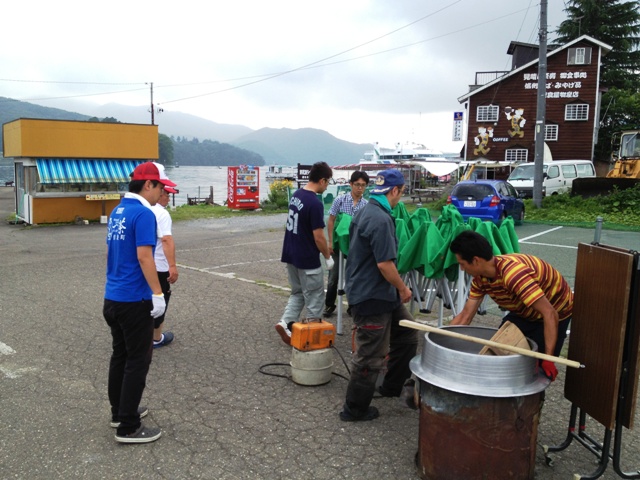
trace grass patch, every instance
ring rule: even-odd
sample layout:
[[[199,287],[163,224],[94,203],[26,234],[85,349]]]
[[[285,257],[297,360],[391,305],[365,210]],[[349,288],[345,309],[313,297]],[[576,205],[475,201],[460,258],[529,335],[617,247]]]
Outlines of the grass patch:
[[[269,215],[273,214],[286,213],[287,209],[274,208],[264,209],[256,211],[248,210],[232,210],[225,206],[211,205],[201,204],[203,205],[185,205],[179,206],[170,212],[173,221],[183,221],[216,218],[228,218],[242,216]]]
[[[624,190],[615,190],[610,195],[587,198],[566,194],[543,197],[541,208],[537,208],[531,199],[525,200],[526,222],[579,227],[593,228],[598,217],[603,218],[603,228],[611,230],[630,231],[640,231],[640,184],[633,188]]]

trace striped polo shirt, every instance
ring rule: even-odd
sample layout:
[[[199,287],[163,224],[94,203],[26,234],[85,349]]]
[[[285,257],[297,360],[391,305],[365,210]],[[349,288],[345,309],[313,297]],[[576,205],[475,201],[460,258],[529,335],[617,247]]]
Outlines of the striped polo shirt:
[[[534,256],[523,254],[513,254],[495,256],[496,277],[492,279],[479,276],[473,279],[470,290],[469,298],[479,299],[486,294],[490,296],[497,305],[525,319],[532,321],[542,321],[543,316],[531,307],[537,300],[545,296],[558,313],[560,321],[570,318],[572,314],[573,294],[570,287],[559,272],[548,263]]]

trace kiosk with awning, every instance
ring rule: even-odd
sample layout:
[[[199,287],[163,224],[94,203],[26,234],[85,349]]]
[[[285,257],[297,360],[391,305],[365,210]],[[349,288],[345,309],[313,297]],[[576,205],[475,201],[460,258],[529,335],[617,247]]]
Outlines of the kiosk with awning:
[[[149,125],[30,119],[20,119],[3,124],[4,156],[14,158],[16,203],[16,218],[29,224],[71,222],[79,218],[92,221],[104,220],[127,190],[130,174],[137,165],[145,161],[158,159],[158,126]]]

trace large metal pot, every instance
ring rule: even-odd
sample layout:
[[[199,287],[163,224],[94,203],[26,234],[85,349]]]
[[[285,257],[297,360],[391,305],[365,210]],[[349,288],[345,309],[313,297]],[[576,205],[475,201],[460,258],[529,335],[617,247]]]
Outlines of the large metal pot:
[[[448,480],[454,478],[476,480],[534,479],[535,453],[539,415],[544,395],[543,391],[550,381],[538,373],[536,359],[519,355],[494,356],[478,354],[483,345],[430,332],[426,334],[422,354],[411,360],[411,370],[420,380],[420,412],[419,445],[416,462],[420,477],[425,480]],[[466,335],[489,340],[498,329],[483,327],[453,326],[444,328]],[[537,345],[529,339],[531,348],[537,351]]]
[[[538,373],[537,362],[535,358],[515,354],[502,356],[479,355],[482,345],[464,340],[426,332],[421,356],[414,357],[410,364],[411,370],[419,379],[434,385],[454,392],[489,397],[508,397],[528,395],[542,391],[550,384],[549,380],[542,374]],[[442,328],[458,333],[488,340],[497,332],[496,328],[469,326],[450,326]],[[531,350],[537,350],[537,345],[529,339]]]

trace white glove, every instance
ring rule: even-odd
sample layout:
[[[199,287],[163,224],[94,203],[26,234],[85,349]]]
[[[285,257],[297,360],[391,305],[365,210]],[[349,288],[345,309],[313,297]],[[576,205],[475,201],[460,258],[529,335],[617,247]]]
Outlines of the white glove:
[[[325,258],[327,270],[332,270],[334,266],[335,263],[332,257],[331,256],[327,258]]]
[[[151,315],[153,318],[157,318],[161,316],[165,312],[166,306],[164,295],[162,294],[158,295],[154,294],[152,296],[153,309],[151,311]]]

